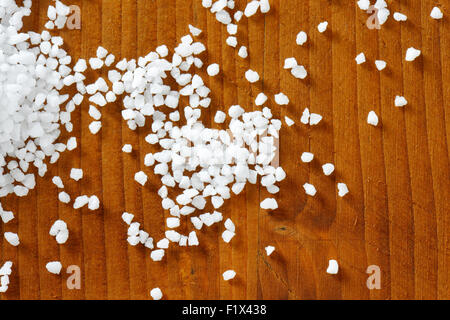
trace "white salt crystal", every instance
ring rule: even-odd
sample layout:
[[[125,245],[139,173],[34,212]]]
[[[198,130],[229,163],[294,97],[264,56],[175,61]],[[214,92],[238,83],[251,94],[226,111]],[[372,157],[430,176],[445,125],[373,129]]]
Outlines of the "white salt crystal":
[[[224,280],[227,281],[231,280],[231,279],[235,278],[236,274],[237,273],[233,270],[228,270],[224,272],[223,275],[222,274]]]
[[[235,36],[228,36],[226,40],[226,44],[231,47],[235,48],[237,45],[238,44],[237,39]]]
[[[63,191],[59,193],[58,196],[59,201],[63,202],[61,203],[66,203],[66,204],[70,202],[70,197],[68,193],[67,195],[67,193]]]
[[[150,294],[154,301],[155,300],[159,300],[163,297],[162,290],[161,292],[160,288],[153,288],[150,292]]]
[[[89,128],[90,132],[94,135],[98,133],[100,130],[102,125],[100,121],[94,121],[89,124]]]
[[[349,190],[346,184],[344,183],[338,183],[337,186],[338,190],[338,194],[340,197],[344,197],[349,191]]]
[[[229,243],[235,235],[235,233],[229,230],[225,230],[222,234],[222,238],[225,243]]]
[[[235,35],[237,33],[238,27],[236,24],[228,24],[227,26],[227,30],[228,34],[233,35]]]
[[[284,69],[291,69],[296,66],[298,65],[297,60],[293,57],[289,58],[286,58],[284,62]]]
[[[412,47],[408,48],[406,53],[405,60],[408,61],[413,61],[418,57],[421,55],[421,51]]]
[[[72,137],[68,139],[67,144],[67,150],[69,151],[74,150],[77,146],[77,141],[75,137]]]
[[[300,46],[307,42],[307,36],[306,32],[302,31],[301,31],[297,34],[296,41],[297,45],[301,45]]]
[[[402,96],[396,96],[395,99],[395,106],[398,107],[402,107],[407,105],[408,103],[406,99]]]
[[[338,263],[337,261],[332,259],[333,260],[329,260],[329,264],[326,271],[329,274],[337,274],[339,269]]]
[[[124,144],[126,145],[123,145],[122,150],[124,153],[131,153],[132,151],[132,145],[128,144]]]
[[[15,233],[9,232],[5,232],[4,234],[4,238],[5,238],[7,242],[13,246],[17,246],[21,243],[20,242],[18,235]]]
[[[62,264],[58,261],[54,261],[46,264],[46,268],[48,271],[49,272],[53,274],[60,274],[62,268]]]
[[[381,60],[376,60],[375,63],[376,66],[379,71],[380,71],[386,68],[387,63],[385,61]]]
[[[370,0],[359,0],[357,3],[360,9],[365,11],[369,9],[370,5]]]
[[[257,11],[260,5],[260,2],[255,0],[253,0],[249,2],[246,7],[244,13],[246,17],[249,17],[255,14]]]
[[[189,24],[189,27],[188,25],[191,34],[194,36],[199,36],[202,32],[202,30],[193,26]]]
[[[269,256],[275,251],[275,247],[273,246],[267,246],[265,247],[266,255]]]
[[[367,61],[366,60],[364,53],[359,53],[361,54],[358,54],[356,58],[355,59],[355,60],[358,65],[363,63]]]
[[[401,13],[397,12],[395,12],[393,16],[393,18],[397,21],[407,21],[407,16]]]
[[[88,208],[93,211],[98,209],[100,206],[100,201],[98,197],[94,195],[90,197],[89,196]]]
[[[295,122],[290,118],[286,116],[285,117],[285,121],[286,123],[289,127],[295,124]]]
[[[235,225],[229,217],[224,223],[225,228],[231,232],[235,233]]]
[[[308,108],[305,108],[305,109],[302,114],[301,121],[304,124],[308,124],[310,119],[310,113]]]
[[[261,13],[266,13],[270,11],[270,5],[269,0],[260,0],[260,7]]]
[[[74,202],[73,207],[74,209],[78,209],[84,206],[89,203],[89,197],[85,195],[84,195],[77,197]]]
[[[108,52],[104,47],[100,46],[97,49],[96,53],[97,57],[97,58],[102,59],[106,57],[108,53]]]
[[[168,228],[176,228],[180,226],[180,219],[175,217],[170,217],[166,219],[166,223]]]
[[[135,181],[139,183],[140,185],[144,186],[146,183],[148,178],[146,174],[142,171],[140,171],[136,173],[134,177]]]
[[[78,168],[72,168],[70,174],[70,178],[76,181],[79,181],[83,176],[83,170]]]
[[[188,238],[188,245],[191,246],[198,246],[199,244],[199,242],[195,231],[193,231],[189,233]]]
[[[207,67],[207,72],[209,76],[213,77],[219,74],[220,68],[218,64],[216,63],[212,64]]]
[[[234,15],[234,18],[236,22],[239,22],[240,21],[244,14],[242,11],[236,11]]]
[[[299,66],[295,66],[291,69],[291,73],[295,78],[300,79],[305,79],[307,76],[307,72],[303,65],[297,65]]]
[[[246,46],[241,46],[238,52],[239,57],[240,57],[244,59],[248,57],[248,51]]]
[[[309,152],[303,152],[301,156],[301,158],[302,162],[307,163],[311,162],[314,158],[314,154],[313,154]]]
[[[304,189],[306,194],[311,196],[315,196],[316,192],[317,192],[315,187],[314,186],[314,185],[307,183],[306,182],[303,186]]]
[[[166,45],[161,45],[156,48],[156,52],[158,53],[160,57],[165,57],[167,56],[169,52],[168,53],[168,49]]]
[[[322,169],[325,175],[327,176],[331,175],[334,171],[335,169],[334,165],[330,163],[327,163],[322,166]]]
[[[274,210],[278,208],[278,206],[277,201],[273,198],[267,198],[261,202],[260,205],[261,208],[267,210]]]
[[[255,101],[255,105],[260,106],[262,105],[267,101],[268,97],[263,93],[259,93],[256,98]]]
[[[217,123],[222,123],[224,122],[226,118],[226,114],[225,113],[221,111],[217,111],[216,116],[215,114],[214,121]]]
[[[318,27],[317,27],[319,32],[322,33],[326,31],[328,24],[328,22],[326,21],[319,23]]]
[[[104,63],[101,59],[94,57],[96,58],[91,58],[89,59],[89,63],[91,67],[93,70],[97,70],[103,67]]]
[[[311,113],[310,116],[310,125],[315,125],[319,124],[322,119],[322,116],[318,114],[314,113]]]
[[[63,183],[60,177],[58,176],[54,176],[52,179],[52,183],[56,186],[61,189],[65,188],[64,187]]]
[[[153,250],[150,255],[151,259],[154,261],[161,261],[164,256],[164,250],[162,249],[156,249],[158,250]]]
[[[250,69],[248,70],[247,70],[245,74],[245,78],[251,83],[253,83],[257,82],[260,78],[259,74],[257,72]]]
[[[443,18],[443,14],[440,8],[436,7],[434,7],[431,12],[430,15],[433,19],[441,19]]]
[[[370,111],[367,118],[367,123],[374,126],[377,126],[379,121],[377,114],[373,111]]]
[[[284,93],[280,93],[275,95],[275,102],[279,105],[288,105],[289,103],[289,99]]]
[[[130,225],[134,217],[134,215],[130,213],[126,212],[125,211],[122,215],[122,219],[126,224]]]

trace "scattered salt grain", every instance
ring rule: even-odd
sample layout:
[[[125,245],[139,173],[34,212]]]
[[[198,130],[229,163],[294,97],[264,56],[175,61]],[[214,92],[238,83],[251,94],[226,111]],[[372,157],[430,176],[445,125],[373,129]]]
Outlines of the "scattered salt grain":
[[[122,152],[127,153],[131,153],[132,151],[132,145],[128,144],[124,144],[126,145],[123,145],[122,150]]]
[[[89,196],[88,209],[93,211],[99,209],[100,205],[100,201],[98,197],[94,195],[90,197]]]
[[[17,246],[21,243],[20,242],[18,235],[15,233],[9,232],[5,232],[4,234],[4,238],[5,238],[7,242],[13,246]]]
[[[247,70],[245,74],[245,78],[251,83],[255,83],[255,82],[259,81],[260,77],[258,73],[257,72],[250,69],[248,70]]]
[[[142,171],[140,171],[136,173],[134,177],[135,181],[139,183],[140,185],[144,186],[146,183],[148,178],[146,174]]]
[[[220,68],[218,64],[216,63],[212,64],[207,67],[207,72],[209,76],[213,77],[219,74]]]
[[[307,183],[306,182],[303,186],[304,189],[306,194],[311,196],[315,196],[316,192],[317,192],[315,187],[314,186],[314,185]]]
[[[274,96],[275,98],[275,102],[279,105],[288,105],[289,103],[289,98],[283,93],[279,93]]]
[[[322,168],[324,175],[328,176],[332,174],[334,172],[335,168],[335,166],[334,165],[330,163],[327,163],[323,165]]]
[[[317,27],[319,32],[321,33],[325,32],[328,26],[328,22],[326,21],[319,23],[318,27]]]
[[[441,19],[443,18],[443,14],[440,8],[436,7],[434,7],[431,12],[430,15],[433,19]]]
[[[303,152],[301,156],[301,158],[302,162],[307,163],[311,162],[314,158],[314,154],[313,154],[309,152]]]
[[[329,264],[326,271],[329,274],[333,274],[333,275],[338,273],[339,268],[338,263],[336,260],[329,260]]]
[[[302,114],[301,121],[301,123],[306,124],[308,124],[310,119],[310,113],[308,108],[305,108],[305,109]]]
[[[348,192],[349,194],[349,190],[346,184],[344,183],[338,183],[337,186],[338,190],[338,194],[340,197],[344,197]]]
[[[298,64],[295,58],[293,57],[289,58],[286,58],[284,62],[284,69],[291,69],[296,66],[298,65]]]
[[[235,36],[228,36],[226,40],[226,44],[231,47],[235,48],[237,45],[238,44],[237,39]]]
[[[295,124],[295,122],[290,118],[286,116],[285,117],[285,121],[286,123],[289,127]]]
[[[376,60],[375,63],[376,66],[379,71],[381,71],[386,68],[387,63],[385,61],[381,60]]]
[[[395,99],[395,106],[398,107],[402,107],[407,105],[408,103],[406,99],[402,96],[396,96]]]
[[[373,126],[377,126],[379,121],[377,114],[373,111],[370,111],[367,118],[367,123]]]
[[[393,16],[394,20],[399,21],[407,21],[407,16],[401,13],[397,12],[395,12]]]
[[[301,31],[297,34],[296,41],[297,45],[298,45],[302,46],[307,40],[307,36],[306,32],[302,31]]]
[[[55,176],[52,178],[52,182],[56,187],[57,185],[57,188],[63,189],[64,187],[64,185],[61,178],[59,176]]]
[[[66,204],[70,202],[70,197],[68,193],[67,195],[67,193],[63,191],[59,193],[58,196],[59,201],[63,203],[67,203]]]
[[[239,57],[240,57],[244,59],[248,57],[248,51],[246,46],[241,46],[238,52]]]
[[[269,0],[260,0],[260,7],[261,13],[266,13],[270,11],[270,5]]]
[[[273,198],[266,198],[260,203],[260,207],[263,209],[268,210],[274,210],[278,208],[278,206],[277,201]]]
[[[275,251],[275,247],[273,246],[267,246],[265,247],[266,255],[269,256]]]
[[[358,54],[356,58],[355,59],[355,60],[358,65],[363,63],[366,62],[366,58],[364,54],[365,53],[361,53],[359,54]]]
[[[323,117],[320,115],[315,113],[311,113],[310,116],[310,125],[315,125],[319,124]]]
[[[232,220],[228,218],[224,223],[225,228],[230,231],[234,233],[235,231],[235,225],[232,221]]]
[[[70,137],[67,142],[67,150],[70,151],[74,150],[77,146],[77,141],[75,137]]]
[[[151,259],[154,261],[161,261],[164,256],[164,250],[162,249],[156,249],[158,250],[153,250],[150,255]]]
[[[263,93],[259,93],[256,98],[255,101],[255,105],[260,106],[262,105],[267,101],[268,97]]]
[[[369,9],[370,5],[370,0],[359,0],[357,3],[360,9],[365,11]]]
[[[225,119],[226,119],[226,115],[225,113],[221,111],[217,111],[216,116],[215,114],[214,121],[217,123],[224,123]]]
[[[412,47],[408,48],[406,53],[405,60],[408,61],[413,61],[418,57],[421,55],[421,51]]]
[[[126,224],[130,225],[134,217],[134,215],[130,213],[126,212],[125,211],[122,215],[122,219]]]
[[[249,2],[246,7],[244,13],[246,17],[249,17],[255,14],[257,11],[260,5],[260,2],[256,0],[253,0]]]
[[[62,264],[58,261],[54,261],[46,264],[46,268],[49,273],[56,274],[56,275],[60,274],[62,268]]]
[[[154,300],[158,300],[162,299],[163,295],[161,289],[159,288],[153,288],[150,292],[150,294],[153,299]]]
[[[200,35],[202,32],[202,30],[193,26],[189,24],[189,30],[192,35],[196,37]]]
[[[74,202],[73,207],[75,209],[79,209],[83,207],[89,203],[89,197],[85,195],[84,195],[77,197]]]
[[[94,121],[89,124],[89,128],[90,132],[94,135],[98,133],[100,130],[102,126],[101,122],[99,121]]]
[[[222,238],[225,243],[229,243],[235,235],[235,233],[229,230],[225,230],[222,234]]]
[[[231,280],[231,279],[235,278],[236,274],[237,273],[233,270],[228,270],[224,272],[223,275],[222,274],[224,280],[227,281]]]
[[[76,168],[72,168],[70,174],[70,178],[76,181],[79,181],[83,176],[83,170],[81,169]]]

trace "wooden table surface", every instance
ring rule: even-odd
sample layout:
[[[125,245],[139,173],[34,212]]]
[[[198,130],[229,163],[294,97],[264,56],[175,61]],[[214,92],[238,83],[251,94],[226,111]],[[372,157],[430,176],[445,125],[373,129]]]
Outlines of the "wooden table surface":
[[[120,220],[123,211],[133,212],[137,220],[158,240],[163,236],[165,214],[156,193],[161,183],[143,164],[143,155],[157,150],[144,141],[148,127],[132,132],[120,117],[120,102],[104,107],[101,133],[94,136],[89,133],[88,103],[83,102],[82,107],[73,113],[74,133],[63,133],[62,141],[75,134],[80,145],[76,150],[64,153],[57,164],[50,166],[46,177],[38,179],[37,187],[25,198],[2,198],[3,207],[16,213],[16,219],[6,225],[0,224],[0,231],[18,232],[22,245],[14,248],[3,239],[0,243],[0,261],[10,260],[14,262],[10,288],[0,299],[150,299],[149,290],[160,286],[166,299],[449,299],[450,227],[449,203],[450,75],[450,6],[448,0],[428,0],[388,1],[391,12],[400,11],[408,16],[407,22],[399,23],[390,18],[380,31],[366,28],[367,15],[351,1],[312,0],[272,0],[270,14],[243,18],[239,24],[238,42],[249,47],[249,59],[238,58],[236,50],[226,45],[227,31],[201,4],[201,0],[77,0],[65,2],[81,6],[82,30],[62,30],[66,48],[73,58],[94,56],[98,45],[102,45],[119,57],[135,58],[146,54],[162,43],[172,49],[191,23],[205,31],[200,37],[209,51],[202,57],[205,63],[219,62],[222,71],[219,77],[209,78],[203,69],[200,73],[212,91],[213,103],[203,119],[208,126],[218,127],[212,120],[215,113],[237,103],[247,110],[258,109],[252,102],[260,91],[271,95],[269,105],[276,117],[290,116],[297,124],[281,129],[280,161],[289,176],[280,185],[281,191],[276,197],[281,208],[271,214],[259,208],[259,202],[269,194],[258,186],[248,185],[241,194],[226,202],[221,211],[236,223],[237,235],[229,245],[220,240],[223,224],[199,232],[200,247],[170,248],[162,262],[152,262],[147,248],[128,246],[126,239],[127,226]],[[57,201],[58,190],[50,181],[53,175],[60,175],[73,198],[81,194],[97,194],[103,203],[100,211],[78,210]],[[42,31],[49,1],[34,0],[32,15],[25,26]],[[70,235],[67,245],[59,245],[48,234],[51,225],[58,217],[68,223]],[[284,59],[293,56],[308,69],[307,80],[294,79],[283,67]],[[83,284],[79,290],[68,290],[66,269],[70,265],[80,266]],[[373,264],[380,267],[382,289],[368,290],[366,269]],[[300,123],[301,113],[305,107],[325,117],[319,125],[311,128]],[[60,259],[64,267],[61,277],[46,272],[46,262]],[[287,94],[291,102],[288,107],[275,106],[272,95],[281,91]],[[262,80],[251,86],[242,75],[250,68],[259,72]],[[134,173],[142,169],[149,173],[149,182],[142,188],[133,179]],[[406,49],[412,46],[423,51],[415,62],[404,61]],[[373,128],[365,122],[370,109],[379,114],[381,125]],[[341,267],[338,276],[325,273],[329,259],[336,259]],[[68,178],[72,166],[84,169],[84,178],[78,183]],[[336,182],[346,182],[351,192],[342,199],[336,195]],[[444,13],[444,20],[433,20],[428,16],[434,5],[440,5]],[[302,186],[306,181],[314,184],[319,191],[314,198],[305,195]],[[321,164],[334,162],[337,171],[330,177],[323,176]],[[302,30],[308,32],[308,42],[302,47],[295,45],[296,34]],[[299,157],[304,150],[315,154],[312,164],[302,164]],[[393,107],[396,94],[405,96],[409,104],[403,108]],[[238,276],[228,283],[221,276],[226,269],[234,269]],[[387,60],[388,68],[380,73],[374,64],[375,59]],[[365,52],[367,63],[357,66],[353,58],[360,52]],[[317,30],[317,24],[325,20],[329,21],[329,29],[322,35]],[[120,152],[124,143],[131,143],[135,149],[131,155]],[[268,258],[263,250],[266,245],[275,245],[276,251]],[[237,8],[244,9],[246,0],[236,0]],[[88,79],[93,80],[101,73],[90,72]]]

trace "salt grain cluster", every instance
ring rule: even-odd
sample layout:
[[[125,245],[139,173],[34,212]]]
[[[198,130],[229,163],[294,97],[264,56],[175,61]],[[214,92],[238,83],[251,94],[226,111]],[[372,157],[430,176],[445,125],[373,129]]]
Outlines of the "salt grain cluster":
[[[12,267],[13,263],[10,261],[6,261],[0,269],[0,293],[3,293],[7,291],[10,282],[9,279],[10,274],[11,276],[12,271]]]
[[[62,220],[58,220],[54,222],[54,223],[51,227],[49,233],[51,236],[55,237],[55,239],[58,244],[62,244],[66,243],[69,237],[69,231],[66,223]]]

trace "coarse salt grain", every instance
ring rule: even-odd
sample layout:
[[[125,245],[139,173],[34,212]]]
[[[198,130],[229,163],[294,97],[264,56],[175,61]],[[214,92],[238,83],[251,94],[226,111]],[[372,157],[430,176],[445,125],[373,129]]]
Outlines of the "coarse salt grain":
[[[128,144],[124,144],[126,145],[123,145],[122,150],[122,152],[127,153],[131,153],[132,151],[132,145]]]
[[[301,31],[297,34],[296,41],[297,45],[303,46],[302,45],[307,42],[307,36],[306,32],[302,31]]]
[[[317,192],[315,187],[314,186],[314,185],[307,183],[306,182],[303,186],[304,189],[306,194],[311,196],[315,196],[316,192]]]
[[[406,99],[402,96],[396,96],[395,99],[395,106],[398,107],[402,107],[407,105],[408,103]]]
[[[430,14],[431,18],[436,19],[441,19],[443,18],[443,14],[440,8],[436,7],[434,7],[431,12]]]
[[[237,273],[233,270],[228,270],[224,272],[223,275],[222,274],[224,280],[227,281],[231,280],[231,279],[235,278],[236,274]]]
[[[377,126],[379,121],[377,114],[373,111],[370,111],[367,118],[367,123],[373,126]]]
[[[393,18],[397,21],[407,21],[407,16],[401,13],[397,12],[395,12],[393,16]]]
[[[322,168],[324,175],[328,176],[332,174],[334,172],[335,168],[335,166],[334,165],[330,163],[325,163],[327,164],[322,165]]]
[[[247,70],[245,74],[245,78],[251,83],[255,83],[255,82],[259,81],[260,77],[258,73],[257,72],[250,69],[248,70]]]
[[[142,171],[140,171],[136,173],[134,177],[135,181],[139,183],[140,185],[144,186],[146,183],[148,178],[146,174]]]
[[[302,162],[307,163],[311,162],[314,158],[314,154],[313,154],[309,152],[303,152],[301,156],[301,158]]]
[[[385,61],[381,60],[376,60],[375,62],[376,68],[380,71],[381,71],[386,68],[387,63]]]
[[[209,76],[213,77],[219,74],[220,68],[218,64],[216,63],[212,64],[207,67],[207,72]]]
[[[340,197],[344,197],[345,195],[349,193],[349,190],[346,184],[344,183],[338,183],[337,186],[338,190],[338,194]]]
[[[274,96],[275,98],[275,102],[279,105],[288,105],[289,103],[289,98],[283,93],[279,93]]]
[[[238,52],[239,57],[240,57],[244,59],[248,57],[248,51],[246,46],[241,46]]]
[[[418,57],[421,55],[421,51],[412,47],[408,48],[406,53],[405,60],[408,61],[413,61]]]
[[[266,255],[269,256],[275,251],[275,247],[273,246],[267,246],[265,247]]]
[[[326,272],[329,274],[333,274],[333,275],[338,273],[339,268],[338,263],[337,261],[332,259],[333,260],[329,260],[329,263]]]
[[[153,299],[154,300],[158,300],[162,299],[163,295],[161,289],[159,288],[153,288],[150,292],[150,294]]]
[[[366,62],[366,58],[364,54],[365,53],[361,53],[359,54],[358,54],[356,58],[355,59],[355,60],[358,65],[363,63]]]
[[[266,198],[260,203],[260,207],[263,209],[268,210],[274,210],[278,208],[278,206],[277,201],[273,198]]]
[[[79,181],[83,176],[83,170],[78,168],[72,168],[70,174],[70,178],[76,181]]]
[[[326,21],[319,23],[318,27],[317,27],[319,32],[321,33],[325,32],[328,26],[328,22]]]
[[[49,273],[56,274],[56,275],[60,274],[62,268],[62,264],[58,261],[52,261],[54,262],[49,262],[46,264],[46,268]]]
[[[20,242],[19,238],[17,234],[12,232],[5,232],[4,234],[4,238],[5,238],[7,242],[13,246],[17,246],[21,243]]]

